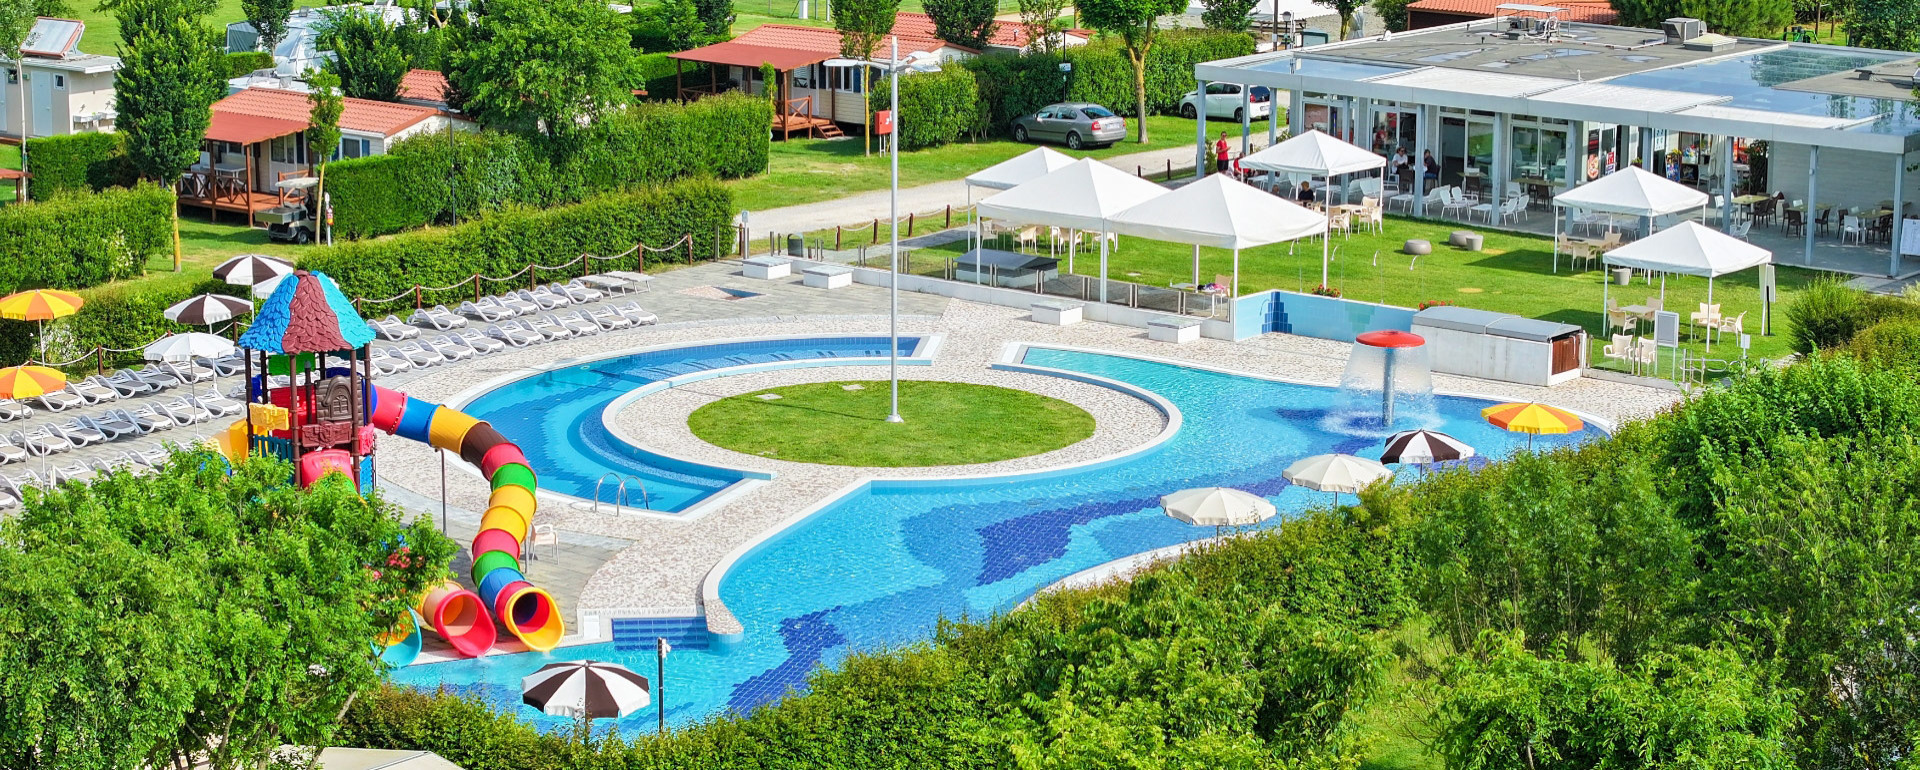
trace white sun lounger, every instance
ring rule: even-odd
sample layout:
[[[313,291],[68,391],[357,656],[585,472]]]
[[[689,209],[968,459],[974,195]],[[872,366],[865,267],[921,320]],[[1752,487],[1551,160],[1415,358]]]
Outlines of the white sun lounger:
[[[446,361],[462,361],[473,357],[474,353],[470,348],[456,342],[449,336],[443,335],[426,341],[427,347],[440,354]]]
[[[468,329],[458,333],[458,338],[478,355],[485,355],[501,351],[506,347],[507,343],[490,337],[484,332],[478,329]]]
[[[520,320],[523,326],[539,333],[548,339],[559,339],[573,336],[573,331],[560,323],[550,314]]]
[[[10,443],[27,449],[35,456],[43,457],[55,453],[69,451],[74,448],[72,442],[64,437],[55,434],[46,426],[27,431],[17,431],[9,435]]]
[[[106,443],[111,438],[105,432],[89,427],[77,417],[63,423],[49,426],[50,431],[56,435],[62,436],[77,447]]]
[[[519,290],[516,295],[524,301],[534,303],[542,310],[552,310],[565,305],[571,304],[571,300],[563,295],[556,295],[551,292]]]
[[[83,415],[76,418],[82,426],[102,433],[111,441],[116,441],[121,438],[142,433],[139,427],[129,420],[115,416],[110,412],[97,417]]]
[[[383,319],[369,321],[370,326],[382,337],[390,341],[398,341],[417,338],[421,332],[418,328],[404,323],[395,315],[390,315]]]
[[[218,375],[212,368],[183,362],[164,362],[156,365],[173,374],[184,383],[196,383],[208,381],[213,379]]]
[[[479,303],[469,301],[460,303],[458,311],[467,317],[489,323],[507,319],[517,316],[517,312],[502,305],[483,301]]]
[[[583,336],[591,334],[598,334],[602,329],[598,324],[584,317],[584,313],[566,315],[555,315],[555,321],[567,328],[577,336]]]
[[[211,421],[214,417],[210,410],[195,404],[188,397],[178,397],[162,405],[157,405],[167,413],[173,416],[178,424],[188,425]]]
[[[637,324],[635,320],[619,313],[613,309],[604,307],[595,309],[585,309],[581,311],[582,316],[606,330],[631,327]]]
[[[173,373],[159,368],[151,364],[139,370],[128,370],[132,375],[149,384],[156,390],[177,386],[183,384],[181,379]]]
[[[136,372],[129,370],[123,369],[118,371],[113,375],[106,377],[105,381],[125,396],[133,396],[156,392],[165,386],[154,383],[143,378]]]
[[[418,368],[438,365],[446,361],[445,357],[419,340],[406,342],[391,350],[390,354],[397,352],[411,362]]]
[[[409,323],[416,326],[429,327],[443,331],[463,327],[467,324],[467,320],[463,317],[450,311],[443,305],[437,305],[431,308],[416,310],[409,319]]]
[[[541,308],[539,304],[531,300],[520,297],[518,292],[510,291],[502,295],[492,298],[501,305],[510,308],[520,315],[527,315],[539,312]]]
[[[88,402],[81,396],[73,391],[70,384],[57,391],[51,391],[35,397],[48,409],[55,412],[64,411],[65,409],[85,406]]]
[[[565,284],[554,283],[544,286],[549,291],[567,296],[574,304],[580,304],[597,301],[605,297],[604,293],[592,288],[571,283]]]
[[[486,331],[487,336],[493,339],[515,347],[523,347],[545,340],[544,336],[538,332],[525,329],[514,323],[490,326]]]
[[[27,448],[15,444],[8,438],[0,437],[0,464],[22,462],[29,458],[31,454]]]
[[[637,302],[629,301],[613,308],[614,311],[633,320],[636,325],[646,325],[656,323],[658,319],[656,315],[640,307]]]
[[[117,399],[120,395],[118,391],[110,386],[96,381],[96,376],[70,383],[69,388],[91,404],[96,404]]]
[[[33,410],[28,406],[12,399],[0,399],[0,422],[9,421],[31,417]]]
[[[202,407],[219,417],[236,416],[244,412],[245,404],[238,400],[230,398],[220,393],[217,387],[211,385],[205,392],[188,395],[190,402]]]

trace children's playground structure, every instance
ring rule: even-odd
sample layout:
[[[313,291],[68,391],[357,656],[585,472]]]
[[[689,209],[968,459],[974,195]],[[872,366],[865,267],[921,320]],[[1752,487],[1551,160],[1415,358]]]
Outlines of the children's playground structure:
[[[289,275],[263,304],[254,323],[238,340],[246,361],[247,411],[220,439],[224,451],[236,462],[255,452],[289,460],[303,489],[331,472],[346,475],[363,494],[374,488],[376,430],[431,445],[478,467],[491,486],[489,502],[472,545],[471,590],[450,579],[427,591],[395,628],[381,639],[383,660],[400,667],[411,663],[422,648],[422,624],[429,626],[461,656],[483,656],[496,643],[496,620],[530,650],[551,651],[564,634],[564,624],[552,596],[526,579],[519,559],[536,510],[536,477],[520,449],[487,423],[459,411],[371,384],[370,344],[376,336],[328,276],[302,270]]]

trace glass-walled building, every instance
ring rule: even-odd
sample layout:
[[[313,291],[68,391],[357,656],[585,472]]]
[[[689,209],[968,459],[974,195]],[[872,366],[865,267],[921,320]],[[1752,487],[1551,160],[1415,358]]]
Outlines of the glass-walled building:
[[[1293,132],[1317,128],[1389,157],[1403,151],[1412,161],[1386,173],[1390,210],[1442,215],[1434,204],[1457,191],[1495,209],[1524,197],[1524,209],[1547,211],[1552,196],[1632,164],[1714,195],[1710,223],[1742,233],[1776,251],[1776,259],[1868,275],[1920,272],[1920,263],[1902,256],[1920,254],[1920,230],[1902,247],[1920,141],[1920,109],[1912,92],[1920,82],[1920,54],[1720,36],[1689,20],[1674,20],[1666,31],[1559,22],[1552,10],[1528,5],[1530,18],[1502,17],[1197,65],[1197,80],[1267,86],[1290,94],[1288,121]]]

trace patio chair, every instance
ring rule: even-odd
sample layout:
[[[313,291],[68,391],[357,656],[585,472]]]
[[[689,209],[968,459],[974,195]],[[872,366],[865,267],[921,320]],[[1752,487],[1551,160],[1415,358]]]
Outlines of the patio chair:
[[[120,397],[120,393],[111,386],[95,381],[95,377],[88,378],[70,383],[69,387],[90,404],[97,404],[114,400]]]
[[[446,361],[459,361],[466,360],[474,356],[472,349],[456,342],[450,337],[444,335],[425,341],[425,345],[442,356]]]
[[[65,438],[77,447],[81,447],[108,442],[109,436],[105,432],[89,427],[76,417],[59,424],[49,426],[50,431]]]
[[[403,322],[395,315],[390,314],[383,319],[369,321],[369,325],[374,329],[379,336],[390,341],[400,341],[417,338],[420,333],[420,329]]]
[[[1730,228],[1728,234],[1733,237],[1743,240],[1747,240],[1750,234],[1753,224],[1752,220],[1736,220]]]
[[[493,325],[488,327],[485,332],[488,337],[497,340],[514,347],[524,347],[544,340],[544,336],[537,332],[520,328],[516,323],[512,325]]]
[[[1723,318],[1714,324],[1714,330],[1723,338],[1728,334],[1733,334],[1737,340],[1739,335],[1744,334],[1744,318],[1747,311],[1743,311],[1733,318]]]
[[[33,411],[30,407],[13,399],[0,399],[0,422],[6,422],[18,419],[24,419],[30,417]]]
[[[140,428],[129,420],[115,417],[110,414],[104,414],[99,417],[81,416],[76,418],[82,425],[92,430],[98,431],[107,436],[109,440],[117,440],[123,437],[142,434]]]
[[[0,437],[0,464],[16,462],[24,462],[32,455],[25,447],[14,444],[11,440],[5,437]]]
[[[636,325],[636,321],[621,314],[611,308],[589,309],[581,311],[586,318],[606,330],[631,327]]]
[[[1794,236],[1803,234],[1805,225],[1804,212],[1793,209],[1788,209],[1783,212],[1782,217],[1785,235]]]
[[[428,327],[443,331],[455,328],[464,327],[467,322],[465,318],[449,310],[443,305],[437,305],[431,308],[425,308],[415,311],[408,319],[409,323],[415,326]]]
[[[208,409],[195,403],[190,396],[180,396],[164,404],[156,405],[161,407],[168,413],[174,416],[177,422],[184,419],[188,425],[211,421],[214,417],[213,413]]]
[[[1721,319],[1720,304],[1699,303],[1699,309],[1689,314],[1689,323],[1693,326],[1704,326],[1711,330]]]
[[[471,328],[458,333],[458,338],[477,355],[486,355],[504,350],[506,346],[504,342],[490,337],[480,330]]]
[[[615,312],[633,320],[636,325],[646,325],[656,323],[658,319],[657,315],[641,308],[637,302],[629,301],[613,308]]]
[[[470,301],[461,303],[458,310],[461,314],[474,319],[489,323],[514,317],[518,315],[516,311],[494,302],[487,302],[483,300],[480,304]]]
[[[1625,334],[1615,334],[1611,336],[1612,341],[1603,347],[1603,355],[1606,359],[1627,362],[1632,361],[1635,338]]]
[[[1852,241],[1864,244],[1867,236],[1867,228],[1858,216],[1849,214],[1842,217],[1841,228],[1841,240],[1842,244]]]
[[[501,305],[513,310],[519,315],[523,316],[538,313],[542,307],[536,302],[520,297],[518,293],[513,291],[509,291],[502,295],[492,298]]]
[[[1623,332],[1628,332],[1631,327],[1636,329],[1639,318],[1637,314],[1628,312],[1619,307],[1616,301],[1609,297],[1605,312],[1608,332],[1617,327]]]
[[[522,327],[539,333],[548,340],[565,338],[573,336],[573,331],[557,322],[551,314],[547,314],[520,320]]]
[[[1657,341],[1651,338],[1640,338],[1635,346],[1634,351],[1633,361],[1637,369],[1643,367],[1653,367],[1657,373],[1658,346]]]
[[[72,408],[81,407],[87,404],[85,399],[72,391],[70,385],[59,390],[48,392],[36,397],[40,400],[41,404],[51,411],[57,412]]]
[[[1831,216],[1832,212],[1831,206],[1819,209],[1814,223],[1818,235],[1825,236],[1831,232],[1832,222]]]
[[[70,440],[52,433],[48,427],[44,426],[28,431],[16,431],[8,435],[9,442],[14,445],[25,448],[34,456],[43,457],[56,453],[72,450],[74,447]]]
[[[1413,208],[1415,201],[1415,196],[1410,192],[1400,192],[1387,197],[1385,203],[1385,207],[1390,210],[1397,205],[1410,214],[1412,213]]]
[[[555,321],[567,328],[576,336],[584,336],[592,334],[598,334],[602,329],[598,324],[588,318],[582,312],[574,315],[555,315]]]
[[[1443,205],[1442,216],[1464,216],[1469,209],[1478,203],[1478,195],[1465,193],[1457,186],[1447,188],[1447,197]]]

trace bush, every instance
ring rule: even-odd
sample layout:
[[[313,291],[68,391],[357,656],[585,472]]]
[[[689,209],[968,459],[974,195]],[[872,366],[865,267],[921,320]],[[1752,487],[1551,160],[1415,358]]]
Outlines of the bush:
[[[970,60],[964,65],[979,75],[979,88],[992,131],[1008,131],[1012,120],[1053,102],[1084,101],[1102,104],[1118,113],[1137,119],[1132,65],[1119,41],[1107,38],[1054,55],[986,56]],[[1162,32],[1148,55],[1146,71],[1147,108],[1150,115],[1175,112],[1182,97],[1194,88],[1194,65],[1209,61],[1253,54],[1253,38],[1247,34],[1205,30],[1171,30]],[[1062,61],[1073,64],[1070,76],[1058,72]]]
[[[462,220],[513,206],[547,207],[577,202],[601,193],[629,191],[688,177],[740,178],[764,172],[768,161],[771,113],[766,100],[731,93],[684,105],[642,104],[600,120],[576,150],[563,156],[543,149],[519,135],[497,132],[422,134],[396,143],[386,155],[337,162],[327,166],[327,188],[334,203],[336,236],[353,239],[398,232],[430,223],[450,221],[456,212]],[[457,159],[459,174],[450,173]]]
[[[1920,304],[1904,298],[1869,293],[1850,288],[1836,280],[1822,280],[1809,285],[1795,295],[1784,311],[1793,351],[1807,356],[1816,351],[1843,348],[1862,330],[1882,320],[1894,318],[1920,318]]]
[[[636,56],[638,79],[647,101],[678,102],[678,89],[681,85],[698,86],[711,84],[713,76],[707,64],[692,62],[684,62],[672,58],[666,53],[647,53]],[[720,42],[724,39],[717,39],[713,42]]]
[[[93,132],[32,139],[27,142],[27,151],[32,173],[29,195],[32,200],[45,201],[68,192],[93,192],[112,187],[127,187],[135,183],[137,174],[121,149],[119,134]]]
[[[299,260],[300,267],[328,273],[350,298],[384,298],[407,292],[415,285],[442,286],[461,284],[477,274],[498,277],[517,273],[531,264],[559,264],[586,253],[608,256],[628,251],[638,242],[662,246],[693,234],[695,254],[712,258],[732,242],[731,220],[734,214],[730,193],[716,182],[691,180],[639,192],[607,194],[576,204],[549,209],[515,208],[457,226],[319,248]],[[685,262],[688,253],[676,250],[648,258]],[[380,309],[366,306],[362,312],[375,315]]]
[[[152,256],[171,252],[173,196],[168,190],[150,184],[132,188],[112,189],[93,194],[67,194],[39,204],[0,208],[0,296],[25,288],[79,289],[138,274]]]
[[[915,74],[901,78],[899,92],[901,118],[898,123],[902,150],[913,150],[950,143],[977,131],[982,127],[980,97],[974,72],[963,67],[947,67],[938,72]]]
[[[246,76],[254,71],[273,68],[275,63],[272,53],[264,51],[248,51],[246,52],[234,52],[226,54],[227,69],[229,78]]]
[[[1858,333],[1851,342],[1850,349],[1854,356],[1873,366],[1901,371],[1910,374],[1920,374],[1920,318],[1901,317],[1879,322]]]

